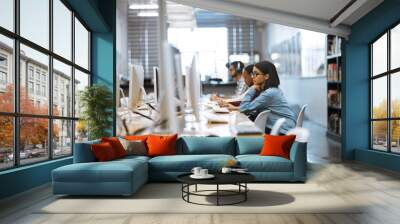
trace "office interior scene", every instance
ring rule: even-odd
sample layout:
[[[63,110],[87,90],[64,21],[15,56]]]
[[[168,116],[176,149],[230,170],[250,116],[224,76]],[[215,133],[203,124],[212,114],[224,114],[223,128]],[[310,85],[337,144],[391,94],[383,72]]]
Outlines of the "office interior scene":
[[[0,0],[0,223],[272,223],[399,223],[400,187],[400,0],[303,0],[299,1],[269,0]]]

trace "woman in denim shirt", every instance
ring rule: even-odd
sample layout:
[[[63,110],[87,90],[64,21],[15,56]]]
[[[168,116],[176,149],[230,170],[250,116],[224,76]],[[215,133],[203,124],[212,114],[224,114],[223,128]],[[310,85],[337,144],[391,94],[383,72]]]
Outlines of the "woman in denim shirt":
[[[280,118],[284,118],[286,119],[285,123],[281,127],[280,132],[285,133],[296,126],[296,116],[290,107],[282,91],[279,87],[280,81],[275,67],[271,62],[265,61],[254,64],[253,73],[253,78],[254,84],[244,97],[240,105],[240,112],[244,113],[254,120],[258,114],[266,110],[272,111],[268,114],[265,133],[269,133],[276,121]]]

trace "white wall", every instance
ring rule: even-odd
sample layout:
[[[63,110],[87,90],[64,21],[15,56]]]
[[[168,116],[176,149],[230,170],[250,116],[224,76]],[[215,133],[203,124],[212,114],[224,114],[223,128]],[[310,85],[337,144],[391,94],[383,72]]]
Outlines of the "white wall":
[[[120,74],[128,75],[128,29],[128,9],[129,7],[128,0],[118,0],[116,8],[116,55],[116,68],[117,82],[116,81],[117,88],[117,92],[116,97],[117,107],[119,104],[119,78]]]
[[[312,77],[303,77],[296,75],[281,75],[280,73],[281,88],[290,103],[300,106],[305,104],[309,104],[306,110],[306,119],[325,127],[327,126],[327,81],[326,76]],[[270,51],[271,46],[291,37],[296,34],[297,30],[296,28],[289,27],[272,24],[266,24],[263,35],[263,47],[265,58],[263,59],[269,60],[268,56]]]
[[[283,91],[289,102],[300,106],[305,104],[309,104],[306,110],[306,115],[307,119],[320,125],[326,128],[327,124],[327,81],[325,75],[324,77],[306,78],[281,76],[280,79],[281,83],[280,87]]]

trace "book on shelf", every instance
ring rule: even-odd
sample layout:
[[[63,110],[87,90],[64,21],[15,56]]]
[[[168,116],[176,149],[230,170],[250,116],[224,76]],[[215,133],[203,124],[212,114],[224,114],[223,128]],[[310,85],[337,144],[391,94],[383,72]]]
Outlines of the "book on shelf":
[[[328,90],[328,106],[329,106],[337,108],[341,109],[341,91],[339,90]]]
[[[340,82],[342,78],[341,70],[341,66],[338,66],[337,63],[329,63],[327,66],[327,80],[332,82],[332,81],[336,82]]]
[[[341,119],[339,114],[337,113],[333,113],[329,115],[328,120],[328,130],[339,135],[341,135]]]
[[[336,36],[328,36],[327,49],[327,55],[329,56],[336,55],[340,55],[341,53],[341,38],[340,38]]]

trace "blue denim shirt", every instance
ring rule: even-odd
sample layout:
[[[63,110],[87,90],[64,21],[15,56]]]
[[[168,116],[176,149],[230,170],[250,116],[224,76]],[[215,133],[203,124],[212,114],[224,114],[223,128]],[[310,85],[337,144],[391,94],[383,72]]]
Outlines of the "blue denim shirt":
[[[272,111],[268,115],[266,125],[267,128],[272,128],[276,121],[280,118],[285,118],[286,120],[284,124],[281,127],[280,132],[285,133],[289,130],[295,127],[296,123],[296,115],[290,107],[281,89],[277,88],[270,88],[264,91],[258,96],[254,87],[251,87],[247,93],[244,97],[240,105],[240,112],[245,114],[256,113],[257,115],[263,111],[268,110]]]

